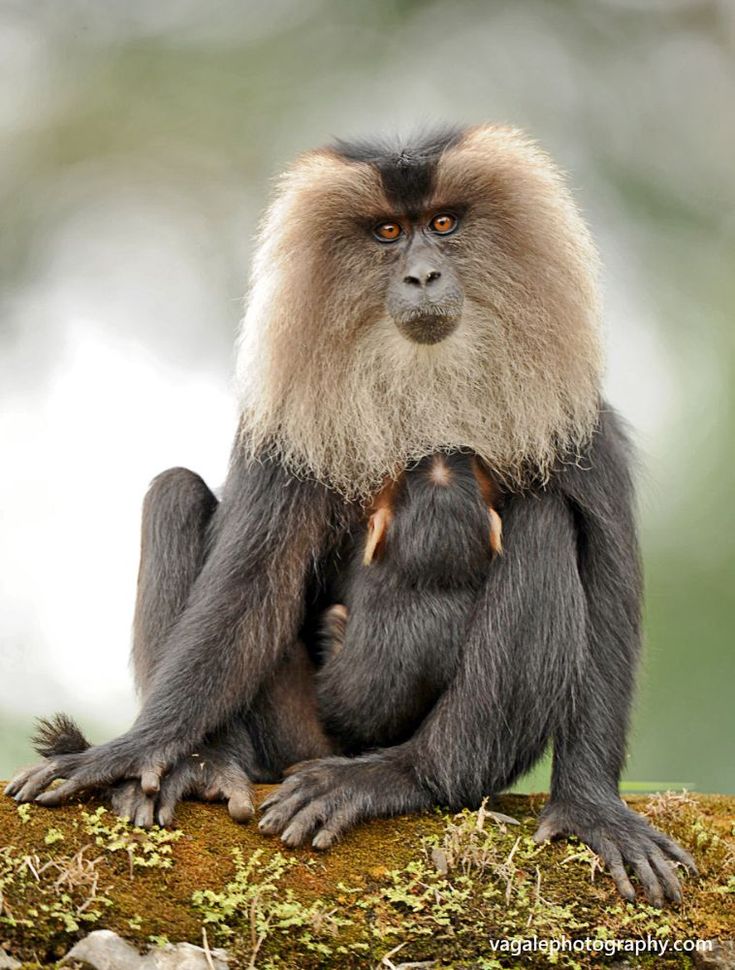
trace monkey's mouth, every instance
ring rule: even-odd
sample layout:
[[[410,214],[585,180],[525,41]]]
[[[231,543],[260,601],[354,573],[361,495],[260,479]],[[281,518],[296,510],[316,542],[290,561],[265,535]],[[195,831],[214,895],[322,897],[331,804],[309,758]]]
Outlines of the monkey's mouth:
[[[461,315],[459,307],[434,307],[410,310],[394,317],[394,322],[403,336],[415,343],[426,345],[436,344],[444,340],[455,331],[459,323]]]

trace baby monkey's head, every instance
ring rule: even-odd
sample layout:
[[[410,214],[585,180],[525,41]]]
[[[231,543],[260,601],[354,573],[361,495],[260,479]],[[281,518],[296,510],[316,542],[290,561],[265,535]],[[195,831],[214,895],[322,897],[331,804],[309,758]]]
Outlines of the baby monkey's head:
[[[501,493],[488,471],[475,456],[464,453],[439,453],[425,458],[396,479],[388,480],[372,502],[363,554],[363,565],[368,568],[381,564],[415,587],[473,585],[481,583],[492,555],[502,553]]]

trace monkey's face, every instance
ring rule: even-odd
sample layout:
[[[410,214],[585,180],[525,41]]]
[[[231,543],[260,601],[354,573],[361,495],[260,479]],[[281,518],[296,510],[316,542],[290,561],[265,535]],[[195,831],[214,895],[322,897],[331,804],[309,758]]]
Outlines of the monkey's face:
[[[455,266],[453,239],[461,230],[461,217],[456,211],[448,210],[385,218],[372,228],[372,237],[385,252],[383,257],[387,270],[385,306],[388,314],[405,337],[420,344],[436,344],[454,332],[460,320],[464,301],[464,290]]]
[[[238,365],[243,430],[253,451],[272,448],[294,471],[316,477],[348,496],[366,496],[396,468],[439,450],[465,448],[477,453],[503,480],[523,482],[552,468],[560,453],[575,449],[591,435],[598,412],[600,366],[595,252],[586,229],[553,162],[517,131],[482,125],[463,132],[444,132],[404,146],[341,143],[303,155],[285,174],[260,230],[248,310],[242,328]]]

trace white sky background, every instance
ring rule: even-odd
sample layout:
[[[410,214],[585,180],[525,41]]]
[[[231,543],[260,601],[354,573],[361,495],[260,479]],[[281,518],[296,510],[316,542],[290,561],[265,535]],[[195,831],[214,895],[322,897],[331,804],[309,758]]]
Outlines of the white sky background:
[[[408,127],[418,119],[510,119],[530,128],[568,168],[604,254],[609,395],[632,423],[649,461],[644,490],[647,528],[664,530],[686,498],[682,482],[697,488],[696,459],[717,447],[718,411],[726,393],[726,362],[715,339],[702,340],[697,313],[710,324],[723,312],[710,278],[718,243],[707,226],[650,226],[630,204],[624,208],[613,176],[628,165],[707,217],[721,206],[732,176],[735,75],[732,63],[705,32],[653,29],[626,46],[613,31],[605,47],[590,51],[555,4],[491,4],[428,3],[403,30],[361,36],[326,19],[319,31],[301,31],[312,73],[285,58],[268,93],[276,108],[242,102],[242,115],[264,139],[251,139],[257,171],[242,172],[221,148],[195,135],[180,148],[198,94],[176,119],[169,140],[156,128],[141,150],[133,135],[147,107],[127,105],[124,85],[108,109],[131,129],[131,147],[61,166],[21,202],[24,217],[37,223],[29,246],[34,270],[5,286],[0,324],[13,335],[0,344],[0,678],[0,709],[41,714],[61,707],[119,729],[136,709],[128,663],[142,498],[150,478],[169,465],[188,465],[216,487],[224,478],[235,420],[231,380],[232,347],[252,234],[267,184],[284,159],[331,136]],[[89,20],[71,36],[82,52],[69,52],[18,6],[0,13],[0,135],[5,152],[0,184],[6,198],[24,192],[25,169],[42,168],[53,149],[35,140],[89,90],[85,56],[105,60],[109,45],[138,37],[166,39],[175,47],[242,43],[245,72],[248,43],[258,44],[284,18],[309,18],[320,4],[258,4],[251,37],[239,3],[222,3],[219,20],[198,14],[207,4],[147,3],[125,4],[70,5]],[[598,1],[598,10],[657,11],[661,3]],[[439,37],[446,73],[426,58]],[[676,275],[685,251],[689,276]],[[323,50],[335,50],[334,63],[318,59]],[[704,6],[679,0],[677,11]],[[675,491],[665,485],[680,475]]]
[[[0,431],[0,451],[17,457],[14,474],[1,479],[3,555],[0,567],[1,602],[5,643],[3,696],[7,708],[43,710],[65,703],[99,721],[119,720],[133,713],[133,701],[127,660],[138,557],[140,504],[148,482],[162,468],[182,464],[198,469],[213,484],[223,480],[234,425],[233,410],[226,384],[205,373],[175,368],[152,358],[141,344],[110,338],[90,320],[79,317],[63,322],[64,336],[59,357],[41,394],[18,394],[6,401]]]

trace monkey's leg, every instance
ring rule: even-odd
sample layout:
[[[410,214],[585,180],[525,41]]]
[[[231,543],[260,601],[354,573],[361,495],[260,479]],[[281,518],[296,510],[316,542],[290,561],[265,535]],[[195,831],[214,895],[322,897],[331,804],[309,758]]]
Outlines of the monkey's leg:
[[[696,874],[696,867],[690,856],[668,837],[652,828],[642,817],[625,806],[618,796],[618,784],[625,756],[625,742],[640,641],[641,578],[626,457],[627,445],[611,414],[603,417],[591,468],[570,468],[561,481],[576,511],[580,539],[579,571],[585,594],[588,619],[587,647],[579,668],[573,706],[568,704],[554,734],[554,760],[550,800],[543,812],[536,836],[537,841],[569,834],[579,836],[605,860],[621,894],[630,901],[635,895],[626,867],[637,875],[650,902],[660,906],[665,898],[678,903],[682,894],[671,862],[683,865]]]
[[[274,781],[294,762],[327,754],[332,750],[317,720],[313,667],[302,644],[296,642],[259,693],[250,712],[239,712],[188,756],[178,761],[161,781],[157,799],[145,795],[137,781],[121,783],[112,790],[112,808],[143,826],[172,823],[177,803],[183,799],[224,800],[234,821],[246,821],[253,813],[251,779]],[[186,606],[193,585],[206,558],[209,529],[217,507],[217,500],[200,477],[184,469],[172,469],[155,479],[144,503],[141,558],[134,628],[133,658],[137,683],[144,698],[155,675],[169,631]]]
[[[156,795],[145,794],[138,780],[122,781],[101,790],[115,812],[142,827],[171,824],[177,803],[186,798],[226,801],[231,816],[237,821],[247,820],[253,812],[251,779],[270,781],[280,779],[285,768],[298,761],[328,754],[333,750],[318,721],[312,664],[302,644],[296,642],[261,689],[249,713],[239,712],[201,742],[192,753],[178,760],[160,782],[160,789]],[[168,633],[186,607],[193,586],[206,559],[209,536],[218,501],[200,477],[186,469],[178,468],[161,473],[153,482],[144,500],[140,565],[134,627],[133,660],[136,684],[145,700],[160,664],[165,661]],[[78,734],[73,740],[63,722],[47,725],[50,734],[43,740],[50,757],[40,773],[26,772],[10,792],[21,800],[32,798],[45,774],[53,771],[53,753],[83,752],[88,746]]]
[[[132,659],[136,686],[144,698],[164,654],[167,633],[183,610],[206,555],[207,532],[218,502],[201,477],[185,468],[172,468],[158,475],[150,485],[143,504],[141,528],[141,549],[134,623]],[[47,759],[41,769],[50,776],[58,756],[64,756],[70,768],[74,766],[74,755],[80,755],[91,747],[70,719],[62,716],[42,723],[37,748]],[[121,814],[140,821],[152,814],[151,805],[133,783],[123,783],[103,789],[103,795],[111,800],[114,808]],[[5,791],[20,801],[30,800],[38,793],[41,780],[46,776],[34,767],[16,776]]]
[[[136,684],[144,700],[166,655],[168,633],[184,611],[194,584],[206,559],[209,533],[218,504],[216,497],[198,475],[184,468],[174,468],[160,474],[152,483],[144,501],[142,521],[141,553],[135,614],[132,657]],[[113,809],[139,826],[147,827],[155,821],[170,825],[177,802],[186,797],[225,800],[233,818],[239,821],[249,818],[253,811],[250,782],[247,772],[255,758],[245,724],[235,717],[189,756],[176,763],[163,781],[157,798],[144,794],[138,780],[125,781],[109,788],[108,793]]]
[[[132,658],[136,685],[142,697],[146,696],[167,648],[167,635],[184,610],[193,586],[206,558],[208,531],[219,502],[201,477],[185,468],[172,468],[158,475],[153,481],[144,499],[141,530],[141,551],[133,629]]]

